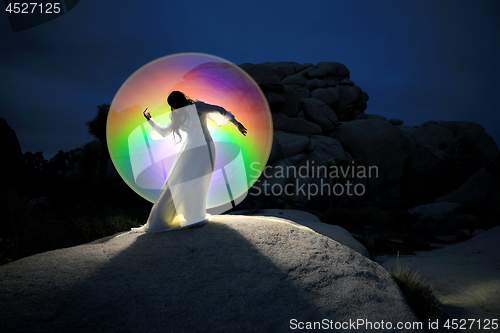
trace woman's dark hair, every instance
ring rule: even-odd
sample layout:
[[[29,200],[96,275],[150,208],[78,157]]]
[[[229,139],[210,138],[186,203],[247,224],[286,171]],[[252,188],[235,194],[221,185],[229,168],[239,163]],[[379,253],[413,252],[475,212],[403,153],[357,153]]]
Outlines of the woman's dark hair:
[[[182,140],[182,136],[180,135],[180,131],[181,127],[186,130],[187,125],[184,123],[188,116],[185,112],[175,112],[174,110],[170,113],[170,117],[172,124],[172,128],[174,136],[174,140],[176,135],[180,138],[179,141]],[[174,91],[169,94],[167,100],[168,104],[174,109],[178,109],[194,103],[192,99],[187,98],[182,92],[178,91]]]
[[[187,98],[182,92],[178,91],[172,91],[168,97],[167,100],[168,104],[173,108],[177,109],[194,103],[195,102],[191,99]]]

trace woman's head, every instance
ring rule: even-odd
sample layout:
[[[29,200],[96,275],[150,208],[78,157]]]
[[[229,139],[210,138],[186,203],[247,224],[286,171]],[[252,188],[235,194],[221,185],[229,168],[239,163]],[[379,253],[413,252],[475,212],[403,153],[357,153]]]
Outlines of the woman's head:
[[[171,112],[170,115],[174,137],[179,136],[179,141],[183,139],[180,133],[180,129],[186,130],[188,125],[186,121],[189,123],[188,115],[184,112]],[[194,101],[186,97],[182,92],[178,91],[174,91],[169,94],[167,99],[167,103],[171,106],[172,110],[181,108],[194,103]]]
[[[194,103],[192,99],[187,98],[182,92],[178,91],[172,91],[169,95],[167,99],[167,103],[174,109],[182,108],[183,107]]]

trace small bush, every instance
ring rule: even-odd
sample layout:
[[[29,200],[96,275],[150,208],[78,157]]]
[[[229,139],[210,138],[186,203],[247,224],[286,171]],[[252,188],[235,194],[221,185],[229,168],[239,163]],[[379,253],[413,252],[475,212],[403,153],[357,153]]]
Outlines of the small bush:
[[[389,271],[402,291],[410,308],[420,320],[427,321],[427,319],[435,318],[441,313],[441,303],[433,294],[429,284],[422,278],[418,272],[410,268],[409,266],[400,264],[399,260],[397,260],[396,266],[388,270]]]
[[[79,242],[88,242],[115,234],[123,231],[127,231],[134,227],[138,227],[139,225],[136,220],[134,220],[129,217],[121,215],[109,215],[102,217],[96,217],[90,218],[86,216],[80,216],[73,219],[71,221],[73,225],[73,233]]]
[[[13,191],[0,191],[0,265],[35,253],[47,251],[53,249],[51,246],[54,242],[57,235],[53,230],[60,230],[59,226],[52,213],[43,207],[31,207],[28,203],[28,199]]]
[[[28,198],[20,193],[10,190],[0,191],[0,265],[38,253],[77,245],[115,234],[139,226],[138,221],[145,221],[147,216],[143,209],[105,207],[105,213],[84,205],[65,207],[55,205],[47,207],[28,204]]]
[[[72,219],[72,222],[74,230],[74,234],[75,234],[77,238],[81,239],[83,241],[91,241],[92,229],[91,221],[90,221],[87,216],[79,216]]]

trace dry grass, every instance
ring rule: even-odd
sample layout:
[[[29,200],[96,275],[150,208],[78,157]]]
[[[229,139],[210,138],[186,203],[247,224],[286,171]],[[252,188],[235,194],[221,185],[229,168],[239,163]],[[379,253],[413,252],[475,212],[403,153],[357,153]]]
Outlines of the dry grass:
[[[442,309],[440,301],[434,296],[430,286],[422,276],[418,272],[407,265],[402,265],[399,261],[399,255],[395,266],[388,270],[394,278],[401,289],[409,305],[412,310],[420,320],[424,321],[435,318],[440,314]]]

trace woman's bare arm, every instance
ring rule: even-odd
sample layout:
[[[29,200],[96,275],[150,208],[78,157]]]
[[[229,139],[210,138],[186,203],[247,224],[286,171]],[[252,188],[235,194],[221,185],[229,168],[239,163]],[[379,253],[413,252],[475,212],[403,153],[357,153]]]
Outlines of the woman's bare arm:
[[[231,117],[230,121],[245,137],[247,133],[247,129],[244,126],[244,125],[237,121],[233,114],[222,107],[215,105],[208,104],[200,101],[199,101],[194,103],[198,112],[201,113],[219,112],[221,114],[225,116],[229,114]]]
[[[154,140],[158,140],[169,136],[173,134],[172,128],[172,124],[170,124],[166,127],[164,127],[160,125],[153,121],[152,117],[148,110],[148,108],[147,107],[143,113],[143,114],[147,120],[150,125],[152,126],[151,137]]]

